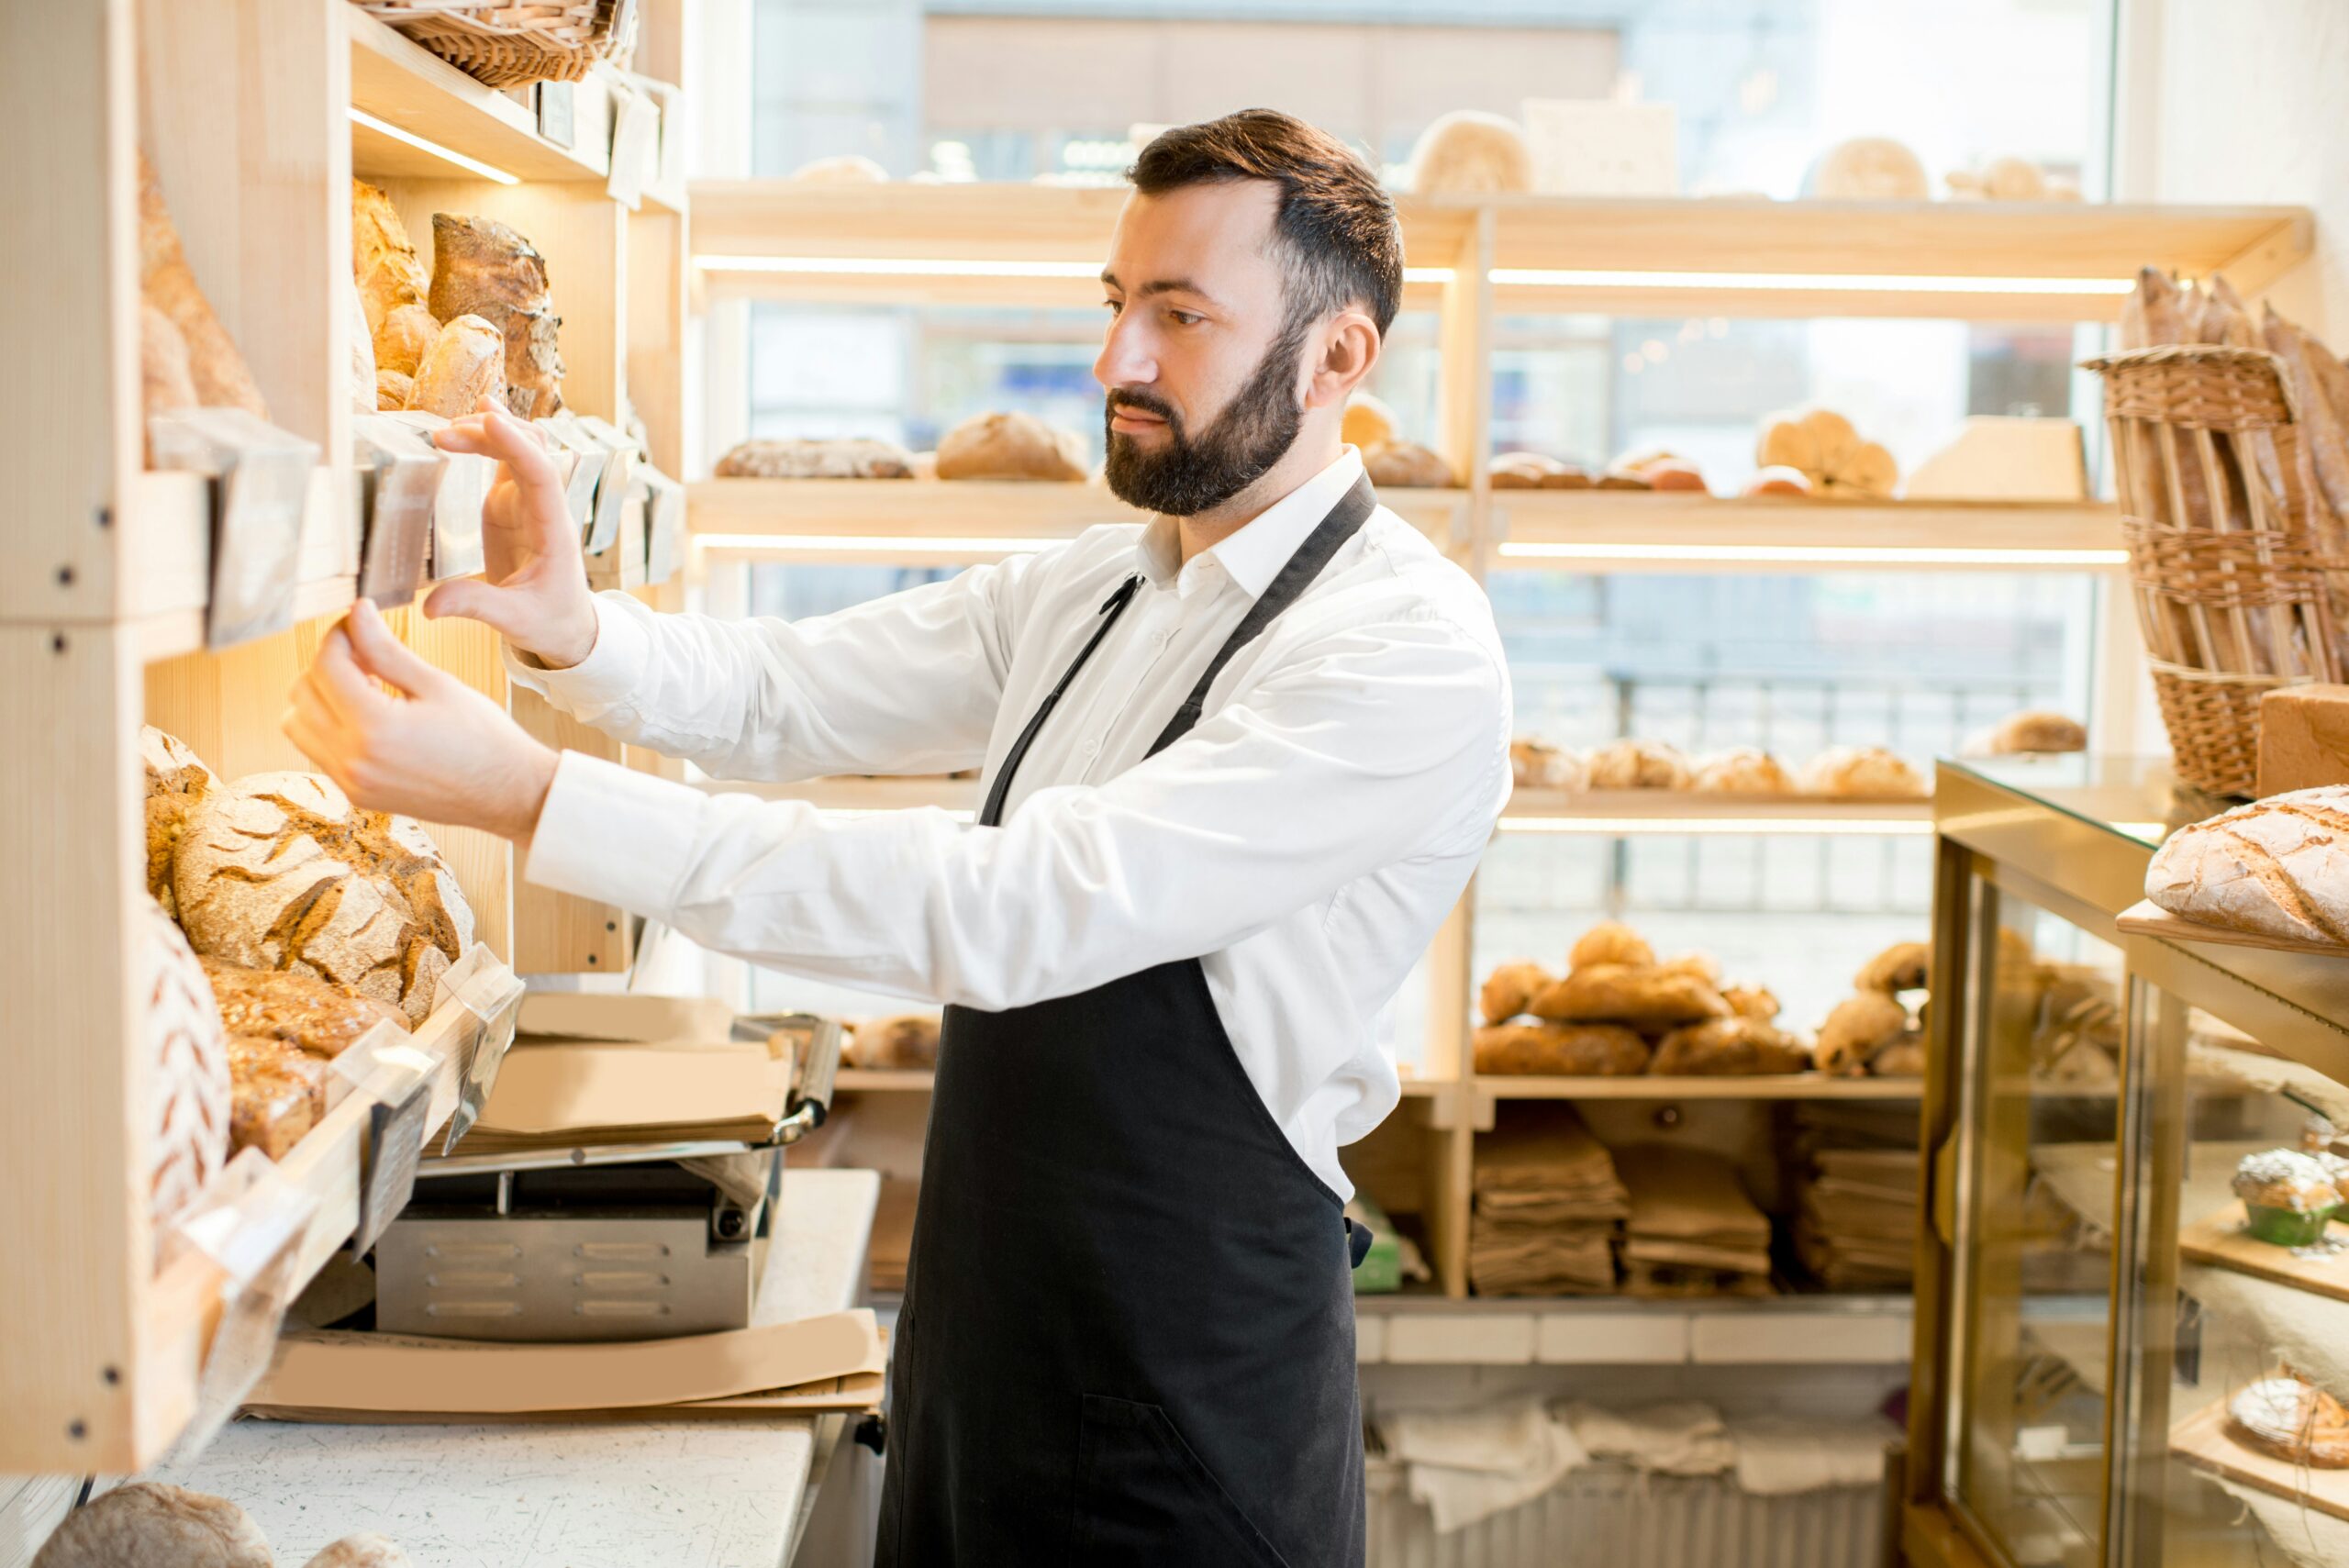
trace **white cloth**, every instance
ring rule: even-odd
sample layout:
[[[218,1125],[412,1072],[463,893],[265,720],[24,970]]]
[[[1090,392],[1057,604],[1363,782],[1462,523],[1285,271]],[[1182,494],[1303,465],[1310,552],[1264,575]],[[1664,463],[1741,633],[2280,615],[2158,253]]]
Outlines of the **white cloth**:
[[[1447,1534],[1542,1496],[1589,1458],[1564,1425],[1549,1415],[1538,1396],[1463,1411],[1397,1412],[1382,1418],[1377,1425],[1388,1456],[1406,1464],[1409,1495],[1429,1507],[1436,1531]]]
[[[1730,1470],[1736,1461],[1735,1448],[1717,1410],[1698,1401],[1659,1402],[1618,1414],[1583,1402],[1569,1403],[1558,1413],[1575,1440],[1591,1457],[1620,1459],[1642,1470],[1685,1477],[1718,1474]]]
[[[1823,1488],[1878,1485],[1883,1479],[1887,1445],[1899,1434],[1890,1422],[1878,1418],[1855,1420],[1800,1419],[1792,1418],[1763,1417],[1733,1423],[1729,1433],[1735,1451],[1735,1476],[1742,1490],[1759,1496],[1788,1495]]]
[[[1363,472],[1353,449],[1216,547],[1183,563],[1174,521],[1095,528],[1068,543],[826,617],[793,623],[655,615],[622,593],[599,595],[597,643],[581,665],[553,673],[509,657],[513,679],[606,732],[734,780],[996,769],[1096,627],[1103,602],[1137,571],[1144,584],[1037,738],[1013,781],[1003,828],[972,828],[934,809],[831,818],[803,804],[712,794],[572,752],[562,759],[524,870],[531,882],[663,919],[702,944],[785,972],[912,997],[996,1010],[1079,992],[1166,961],[1196,957],[1241,1066],[1290,1143],[1334,1192],[1350,1195],[1336,1150],[1376,1127],[1400,1098],[1385,1023],[1393,995],[1465,885],[1510,789],[1508,682],[1487,598],[1419,533],[1382,506],[1338,552],[1311,590],[1224,667],[1190,736],[1146,762],[1143,755],[1256,595]]]

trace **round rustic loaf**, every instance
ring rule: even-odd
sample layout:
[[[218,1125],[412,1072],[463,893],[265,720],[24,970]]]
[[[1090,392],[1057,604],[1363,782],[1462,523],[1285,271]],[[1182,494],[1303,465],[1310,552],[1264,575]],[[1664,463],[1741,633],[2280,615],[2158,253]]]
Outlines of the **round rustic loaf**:
[[[398,1008],[418,1022],[430,1011],[435,981],[473,941],[473,917],[449,866],[421,827],[411,819],[356,808],[330,781],[306,773],[253,774],[210,793],[190,816],[175,858],[174,883],[182,924],[199,953],[247,967],[317,975]]]
[[[1622,739],[1594,750],[1585,758],[1592,789],[1644,789],[1687,790],[1692,784],[1692,773],[1684,756],[1668,743]]]
[[[1816,1051],[1819,1070],[1832,1074],[1857,1075],[1866,1071],[1878,1051],[1900,1038],[1909,1027],[1909,1011],[1897,1000],[1884,991],[1863,991],[1837,1005],[1819,1029]]]
[[[2048,710],[2024,710],[2009,716],[1984,738],[1980,750],[1989,755],[2043,754],[2081,752],[2087,749],[2085,726],[2063,714]]]
[[[136,1483],[115,1488],[69,1514],[32,1560],[32,1568],[272,1568],[273,1555],[264,1533],[239,1507],[225,1499],[161,1484]]]
[[[1569,955],[1569,969],[1598,964],[1615,964],[1636,968],[1653,967],[1656,959],[1651,944],[1634,929],[1620,921],[1606,920],[1592,926],[1573,944]]]
[[[1700,793],[1770,795],[1793,794],[1793,780],[1775,757],[1755,747],[1731,748],[1705,759],[1695,770],[1692,789]]]
[[[229,1151],[231,1081],[228,1043],[214,994],[199,960],[161,904],[150,898],[142,906],[136,994],[144,999],[144,1034],[148,1044],[147,1124],[151,1222],[159,1231],[185,1209],[223,1165]]]
[[[360,1534],[347,1537],[329,1545],[309,1559],[303,1568],[412,1568],[413,1561],[399,1545],[385,1537],[375,1534]]]
[[[1500,965],[1494,970],[1480,988],[1479,1007],[1487,1024],[1501,1024],[1524,1013],[1534,995],[1545,989],[1554,978],[1539,964],[1521,961]]]
[[[1858,991],[1889,994],[1925,988],[1929,983],[1932,953],[1931,943],[1923,941],[1908,941],[1892,944],[1864,965],[1855,977],[1854,985]]]
[[[1930,792],[1922,776],[1907,762],[1883,748],[1835,747],[1820,753],[1805,766],[1798,784],[1803,794],[1851,797],[1911,799],[1924,796]]]
[[[1464,109],[1447,114],[1433,121],[1416,142],[1409,164],[1408,189],[1419,195],[1446,194],[1477,195],[1530,191],[1532,185],[1531,159],[1522,131],[1515,123],[1498,115]]]
[[[939,440],[934,471],[939,480],[1000,479],[1080,482],[1087,478],[1086,453],[1083,440],[1073,432],[1055,428],[1031,415],[1019,412],[996,412],[977,416],[952,428]]]
[[[1353,446],[1365,454],[1397,439],[1397,422],[1393,411],[1381,400],[1368,393],[1357,392],[1350,396],[1341,417],[1341,442]]]
[[[2168,837],[2148,864],[2143,891],[2157,906],[2184,919],[2293,940],[2349,945],[2349,788],[2330,786],[2276,795],[2181,828]]]
[[[720,458],[715,468],[716,476],[785,479],[884,479],[914,477],[914,457],[894,442],[863,438],[816,439],[755,439],[740,442]]]
[[[1847,139],[1822,154],[1807,173],[1804,194],[1816,199],[1898,200],[1928,200],[1932,190],[1922,163],[1912,150],[1891,138],[1863,137]]]
[[[1659,1075],[1749,1076],[1783,1074],[1807,1071],[1812,1064],[1810,1056],[1795,1036],[1766,1022],[1738,1015],[1707,1020],[1672,1030],[1658,1044],[1649,1071]]]
[[[1587,786],[1587,774],[1577,753],[1532,739],[1513,740],[1510,748],[1513,780],[1520,787],[1578,791]]]
[[[864,1020],[854,1027],[851,1041],[851,1063],[865,1070],[930,1070],[936,1067],[942,1022],[937,1015],[915,1014]]]
[[[1364,467],[1373,484],[1403,488],[1451,488],[1457,483],[1450,466],[1441,455],[1420,444],[1408,441],[1391,441],[1365,454]]]
[[[146,787],[145,812],[147,887],[168,914],[175,913],[173,883],[173,861],[189,813],[217,784],[216,776],[182,740],[150,725],[140,731],[140,752]]]

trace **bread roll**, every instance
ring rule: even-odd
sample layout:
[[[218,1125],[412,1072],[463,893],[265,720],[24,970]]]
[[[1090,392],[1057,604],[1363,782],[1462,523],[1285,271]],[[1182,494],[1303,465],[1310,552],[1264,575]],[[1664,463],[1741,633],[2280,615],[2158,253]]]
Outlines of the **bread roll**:
[[[2349,945],[2349,788],[2331,786],[2277,795],[2172,832],[2154,855],[2146,873],[2144,894],[2160,908],[2187,920],[2298,941]]]
[[[875,160],[862,154],[845,154],[811,160],[799,165],[788,177],[792,183],[820,185],[851,185],[885,183],[890,180],[886,169]]]
[[[1397,436],[1397,423],[1392,409],[1382,401],[1368,393],[1357,392],[1350,396],[1341,417],[1341,442],[1353,446],[1365,454],[1396,439]]]
[[[1858,991],[1890,994],[1927,988],[1931,975],[1932,944],[1924,941],[1906,941],[1893,944],[1869,961],[1855,975],[1854,984]]]
[[[378,411],[397,411],[406,409],[413,399],[415,384],[412,376],[394,371],[379,370],[376,378],[376,407]]]
[[[1804,766],[1798,784],[1802,793],[1820,795],[1898,799],[1921,798],[1930,793],[1924,778],[1904,760],[1879,747],[1836,747],[1821,752]]]
[[[1451,488],[1457,483],[1450,466],[1443,458],[1427,447],[1410,441],[1392,441],[1364,455],[1364,468],[1374,485],[1406,488]]]
[[[913,477],[915,463],[910,454],[893,442],[864,439],[756,439],[739,443],[720,458],[715,468],[716,476],[780,479],[890,479]]]
[[[481,398],[487,396],[510,406],[504,382],[505,342],[497,328],[479,317],[462,315],[445,323],[415,376],[407,407],[452,419],[475,412]]]
[[[1810,478],[1800,469],[1786,464],[1771,464],[1758,469],[1741,488],[1741,495],[1809,496],[1814,493]]]
[[[1595,488],[1612,491],[1651,492],[1654,487],[1651,480],[1642,473],[1610,469],[1597,479]]]
[[[1695,770],[1691,788],[1699,793],[1758,795],[1790,795],[1794,790],[1793,779],[1773,755],[1755,747],[1731,748],[1705,759]]]
[[[1486,979],[1480,990],[1479,1009],[1487,1024],[1501,1024],[1525,1014],[1533,996],[1546,988],[1554,978],[1542,966],[1528,961],[1499,965]]]
[[[1609,473],[1628,476],[1641,481],[1644,488],[1660,491],[1703,492],[1708,488],[1696,464],[1677,454],[1659,447],[1627,452],[1609,466]]]
[[[1812,1059],[1796,1037],[1765,1021],[1731,1015],[1672,1030],[1658,1044],[1649,1072],[1658,1075],[1744,1076],[1781,1074],[1808,1071]]]
[[[216,777],[184,743],[150,725],[140,731],[140,749],[145,784],[146,873],[148,889],[169,915],[176,916],[173,874],[173,861],[189,813],[218,784]]]
[[[1694,976],[1611,964],[1585,965],[1547,987],[1530,1003],[1529,1010],[1536,1017],[1556,1022],[1615,1022],[1650,1032],[1729,1014],[1728,1006],[1716,989]]]
[[[1464,109],[1444,115],[1431,123],[1417,140],[1409,161],[1407,188],[1419,195],[1478,195],[1526,192],[1532,188],[1531,159],[1520,128],[1502,116]]]
[[[436,213],[433,217],[435,255],[429,303],[431,317],[447,324],[470,316],[484,320],[502,335],[506,403],[519,418],[545,417],[562,410],[561,382],[565,370],[557,343],[561,318],[553,310],[544,258],[511,228],[488,218]]]
[[[1765,1022],[1775,1019],[1781,1012],[1781,1004],[1775,993],[1764,986],[1732,986],[1722,991],[1723,997],[1736,1016],[1753,1018]]]
[[[1475,1030],[1473,1040],[1474,1071],[1481,1074],[1529,1074],[1570,1076],[1606,1076],[1636,1075],[1647,1071],[1651,1050],[1639,1033],[1616,1024],[1495,1024]]]
[[[2087,749],[2085,726],[2065,715],[2048,710],[2023,710],[2009,717],[1993,729],[1978,739],[1978,746],[1968,746],[1968,751],[1986,755],[2046,754],[2081,752]]]
[[[937,1064],[941,1020],[937,1015],[919,1014],[896,1016],[860,1022],[854,1028],[851,1042],[852,1064],[861,1069],[888,1071],[933,1070]]]
[[[226,1499],[157,1483],[131,1483],[106,1492],[67,1516],[32,1560],[32,1568],[272,1568],[273,1556],[265,1535],[241,1508]]]
[[[1520,787],[1578,791],[1587,786],[1587,773],[1577,753],[1530,739],[1520,739],[1511,742],[1510,750],[1513,781]]]
[[[420,1021],[430,1011],[435,980],[472,945],[473,917],[446,862],[418,824],[407,818],[356,808],[330,781],[305,773],[255,774],[208,794],[191,814],[175,859],[174,882],[181,922],[199,952],[229,963],[307,974],[346,984]]]
[[[1497,455],[1486,465],[1489,481],[1493,489],[1538,489],[1543,487],[1546,479],[1563,473],[1566,465],[1540,453],[1515,451]]]
[[[143,999],[143,1026],[148,1047],[146,1124],[150,1219],[158,1233],[185,1209],[224,1164],[229,1149],[232,1087],[226,1034],[206,973],[184,937],[159,903],[150,898],[141,903],[138,995]]]
[[[363,181],[352,181],[352,252],[354,278],[359,286],[371,333],[378,332],[391,313],[404,306],[425,306],[430,282],[401,218],[384,193]],[[395,366],[413,374],[414,365]]]
[[[1722,980],[1720,965],[1716,958],[1703,951],[1692,951],[1663,961],[1654,966],[1658,973],[1690,977],[1719,989]]]
[[[185,345],[191,383],[200,406],[241,408],[262,419],[269,417],[266,405],[243,360],[201,290],[186,261],[152,166],[142,153],[139,161],[140,284],[143,299],[173,323]]]
[[[397,306],[384,317],[373,339],[377,371],[390,370],[413,378],[429,355],[440,332],[440,323],[425,306],[414,305]]]
[[[1001,479],[1081,483],[1087,475],[1085,443],[1073,432],[1058,428],[1025,412],[999,412],[979,415],[954,427],[942,437],[937,449],[936,475],[941,480]]]
[[[1856,1075],[1865,1073],[1878,1050],[1895,1040],[1909,1029],[1909,1011],[1890,995],[1879,990],[1864,990],[1837,1006],[1820,1027],[1815,1053],[1820,1071],[1841,1075]]]
[[[303,1568],[413,1568],[413,1561],[399,1545],[383,1535],[362,1534],[346,1537],[326,1547],[308,1560]]]
[[[1610,919],[1591,927],[1574,943],[1569,954],[1569,969],[1602,964],[1646,968],[1654,966],[1656,957],[1649,942],[1630,926]]]
[[[1765,422],[1756,448],[1756,462],[1765,468],[1787,467],[1802,473],[1816,495],[1846,498],[1889,498],[1898,481],[1898,469],[1887,448],[1861,438],[1849,419],[1831,409],[1818,408],[1776,416]]]
[[[186,344],[174,323],[150,303],[142,302],[140,311],[141,413],[143,421],[161,413],[201,406],[193,383]]]
[[[1693,773],[1680,751],[1666,743],[1623,739],[1600,747],[1586,755],[1586,762],[1592,789],[1642,789],[1687,790],[1693,784]]]
[[[1863,137],[1847,139],[1829,150],[1811,167],[1805,180],[1805,195],[1822,200],[1929,200],[1932,192],[1924,167],[1914,152],[1892,138]]]

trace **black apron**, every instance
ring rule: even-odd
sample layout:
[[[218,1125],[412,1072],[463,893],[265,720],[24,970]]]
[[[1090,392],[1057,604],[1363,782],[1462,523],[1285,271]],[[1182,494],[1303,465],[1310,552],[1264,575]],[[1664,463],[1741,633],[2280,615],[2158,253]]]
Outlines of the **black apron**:
[[[896,1338],[877,1568],[982,1564],[1085,1564],[1352,1568],[1364,1560],[1364,1499],[1349,1238],[1339,1200],[1286,1139],[1233,1053],[1196,958],[1185,957],[1069,996],[994,1013],[953,1006],[945,1015],[906,1293]],[[1364,479],[1315,528],[1246,615],[1151,750],[1161,751],[1193,728],[1216,673],[1306,589],[1375,506]],[[996,826],[1013,773],[1056,703],[1134,595],[1134,576],[1101,608],[1102,623],[1005,757],[979,820]]]

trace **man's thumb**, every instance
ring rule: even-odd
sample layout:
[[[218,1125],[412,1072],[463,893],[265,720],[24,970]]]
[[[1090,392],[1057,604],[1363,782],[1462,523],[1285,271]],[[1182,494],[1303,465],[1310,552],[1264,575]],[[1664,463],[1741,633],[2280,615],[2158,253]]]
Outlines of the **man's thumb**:
[[[363,672],[410,696],[423,695],[449,677],[404,644],[393,633],[372,601],[362,598],[355,603],[344,624],[356,662]]]
[[[474,619],[510,638],[517,628],[509,595],[479,578],[457,578],[437,584],[422,602],[422,613],[431,619],[453,617]]]

